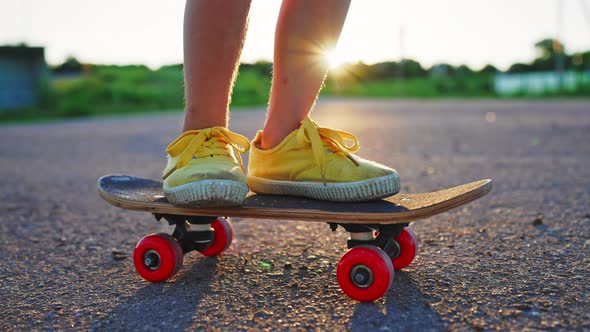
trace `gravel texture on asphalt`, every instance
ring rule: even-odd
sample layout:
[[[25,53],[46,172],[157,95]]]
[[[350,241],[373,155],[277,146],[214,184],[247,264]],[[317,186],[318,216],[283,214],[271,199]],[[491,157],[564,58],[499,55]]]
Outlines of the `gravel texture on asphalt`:
[[[0,126],[0,299],[0,330],[137,330],[248,329],[407,330],[472,330],[504,329],[590,330],[590,101],[402,101],[330,99],[319,103],[313,117],[319,124],[353,132],[361,142],[360,156],[390,165],[400,172],[403,192],[428,191],[484,178],[494,179],[494,192],[468,205],[413,224],[422,246],[416,261],[402,272],[396,273],[393,288],[376,303],[358,303],[342,295],[335,277],[335,268],[346,247],[347,233],[340,229],[333,233],[326,224],[291,221],[233,219],[235,241],[229,250],[217,258],[206,258],[193,251],[185,256],[184,266],[174,280],[154,285],[144,281],[135,273],[131,258],[135,243],[145,235],[170,229],[148,214],[123,210],[107,205],[97,194],[96,179],[104,174],[120,173],[159,178],[165,162],[164,148],[180,131],[181,113]],[[232,112],[231,128],[252,138],[266,117],[262,108]]]

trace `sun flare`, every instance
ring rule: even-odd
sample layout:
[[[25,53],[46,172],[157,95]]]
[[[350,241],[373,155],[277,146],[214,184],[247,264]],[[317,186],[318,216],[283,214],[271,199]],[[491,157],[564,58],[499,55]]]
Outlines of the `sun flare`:
[[[338,52],[338,50],[334,49],[324,52],[324,58],[329,69],[332,70],[337,69],[341,67],[347,63],[347,59],[346,59],[342,56],[343,54],[342,52]]]

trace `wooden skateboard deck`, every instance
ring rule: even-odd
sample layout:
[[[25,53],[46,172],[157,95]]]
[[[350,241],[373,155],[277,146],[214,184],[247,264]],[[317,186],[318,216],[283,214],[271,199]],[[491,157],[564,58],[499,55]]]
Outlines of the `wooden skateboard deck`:
[[[98,179],[98,187],[101,197],[110,204],[125,209],[149,212],[156,214],[180,215],[189,216],[236,217],[266,219],[275,219],[362,224],[398,224],[429,217],[466,204],[487,194],[492,188],[492,182],[489,178],[437,191],[422,193],[407,193],[399,194],[377,201],[354,203],[328,202],[298,197],[264,195],[249,193],[241,207],[207,208],[188,208],[174,206],[167,201],[162,190],[162,183],[156,180],[124,175],[108,175]]]

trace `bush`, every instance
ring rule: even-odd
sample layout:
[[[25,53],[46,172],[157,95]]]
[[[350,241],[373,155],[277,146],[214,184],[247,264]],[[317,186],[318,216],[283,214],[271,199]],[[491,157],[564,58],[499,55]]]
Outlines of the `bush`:
[[[184,90],[182,66],[175,65],[163,67],[155,71],[143,66],[93,66],[87,74],[76,77],[65,78],[54,81],[51,90],[46,99],[54,101],[53,111],[64,116],[83,116],[96,113],[112,113],[142,110],[179,109],[183,107]],[[261,73],[266,68],[263,64],[248,68],[244,68],[236,81],[233,96],[233,105],[257,105],[266,103],[270,86],[270,76]]]
[[[254,71],[244,70],[239,75],[234,87],[232,97],[232,105],[257,105],[266,103],[268,99],[270,88],[270,77],[261,75]]]

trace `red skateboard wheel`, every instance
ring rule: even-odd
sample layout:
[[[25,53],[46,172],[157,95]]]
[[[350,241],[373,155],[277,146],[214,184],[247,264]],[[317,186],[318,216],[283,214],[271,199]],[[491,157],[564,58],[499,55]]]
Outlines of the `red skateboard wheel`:
[[[229,248],[233,239],[233,230],[230,222],[224,218],[219,217],[211,225],[214,232],[214,236],[213,243],[211,244],[203,251],[201,253],[206,256],[214,256],[218,255]]]
[[[340,260],[337,267],[337,280],[343,292],[351,298],[358,301],[367,302],[375,301],[383,296],[391,286],[394,276],[394,270],[391,260],[384,251],[377,247],[369,245],[362,245],[350,249]]]
[[[140,240],[136,245],[133,256],[135,267],[140,276],[146,280],[153,282],[161,282],[171,278],[176,274],[182,265],[183,261],[183,252],[177,240],[169,234],[161,233],[149,235]]]
[[[419,243],[416,236],[410,227],[405,227],[399,235],[393,239],[398,242],[400,246],[401,251],[399,256],[392,259],[392,263],[395,269],[398,270],[402,269],[408,266],[414,259],[417,256]]]

